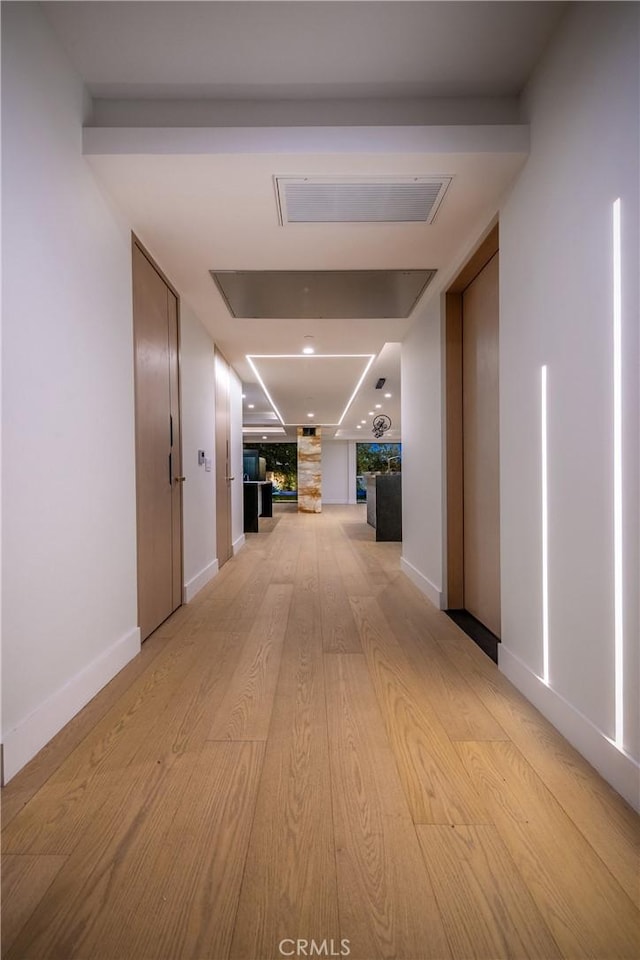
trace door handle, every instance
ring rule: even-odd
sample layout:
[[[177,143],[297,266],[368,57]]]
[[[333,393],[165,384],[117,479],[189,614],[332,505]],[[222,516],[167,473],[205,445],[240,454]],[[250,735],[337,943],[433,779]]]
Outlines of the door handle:
[[[235,476],[227,476],[224,478],[228,481],[233,481],[235,478]]]
[[[186,480],[186,476],[179,476],[175,477],[175,482],[183,482]]]

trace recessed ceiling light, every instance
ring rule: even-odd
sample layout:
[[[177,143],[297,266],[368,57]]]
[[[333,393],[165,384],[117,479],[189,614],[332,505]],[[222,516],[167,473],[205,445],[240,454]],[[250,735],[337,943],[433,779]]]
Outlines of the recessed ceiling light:
[[[356,425],[357,430],[358,429],[362,429],[362,428],[361,424],[357,424],[359,425]]]
[[[382,405],[380,404],[376,404],[375,407],[377,409],[381,409]]]
[[[392,396],[392,394],[390,393],[386,393],[384,394],[385,398],[391,398]]]
[[[242,395],[242,399],[246,399],[246,394],[243,393]]]
[[[315,416],[314,413],[311,412],[306,415],[310,418],[313,418]]]
[[[265,435],[263,435],[262,438],[263,440],[267,440],[267,436]]]
[[[306,355],[314,354],[315,351],[313,347],[309,346],[305,346],[302,350],[303,354],[308,354]]]
[[[368,414],[369,416],[373,416],[374,415],[374,411],[369,411]]]
[[[253,409],[255,408],[255,404],[250,403],[249,405],[248,403],[248,407],[249,409]]]

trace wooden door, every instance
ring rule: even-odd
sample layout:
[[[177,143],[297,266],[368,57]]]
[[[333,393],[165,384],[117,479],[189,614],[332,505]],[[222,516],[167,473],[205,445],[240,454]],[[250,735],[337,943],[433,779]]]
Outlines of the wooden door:
[[[464,607],[499,638],[501,631],[500,602],[500,497],[499,472],[498,287],[498,255],[495,254],[462,293],[463,505]]]
[[[222,355],[216,350],[215,361],[215,420],[216,480],[216,530],[218,563],[220,567],[232,556],[232,530],[231,485],[232,476],[231,469],[230,436],[230,374],[228,364]]]
[[[182,498],[178,336],[178,301],[176,295],[138,244],[133,242],[133,305],[134,327],[137,518],[138,612],[141,635],[143,640],[182,603]]]

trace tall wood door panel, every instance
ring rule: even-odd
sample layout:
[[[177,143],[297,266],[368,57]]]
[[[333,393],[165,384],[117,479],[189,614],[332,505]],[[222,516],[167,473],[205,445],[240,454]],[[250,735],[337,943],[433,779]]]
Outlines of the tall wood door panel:
[[[216,350],[215,359],[215,440],[216,462],[216,531],[218,563],[220,567],[232,556],[232,527],[231,482],[233,478],[231,472],[230,433],[230,377],[229,366],[222,355]]]
[[[178,304],[176,295],[139,246],[133,243],[133,303],[134,325],[136,451],[138,593],[138,613],[142,639],[147,637],[182,603],[182,497],[180,413],[179,399]]]
[[[500,593],[500,521],[498,327],[499,312],[498,257],[496,253],[462,294],[462,384],[463,406],[463,500],[464,607],[497,636],[501,636]]]

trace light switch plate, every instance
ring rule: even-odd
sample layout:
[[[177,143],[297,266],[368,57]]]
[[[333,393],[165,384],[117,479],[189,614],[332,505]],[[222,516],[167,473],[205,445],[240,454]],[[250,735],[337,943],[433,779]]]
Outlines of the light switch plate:
[[[212,459],[210,458],[206,458],[204,462],[205,462],[205,471],[207,472],[211,472],[212,468]]]

